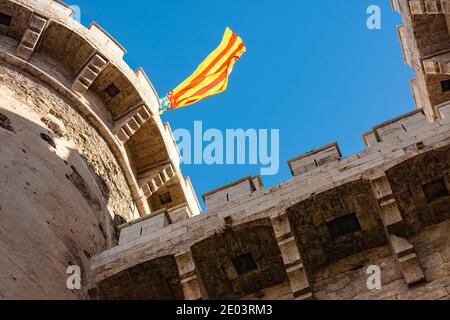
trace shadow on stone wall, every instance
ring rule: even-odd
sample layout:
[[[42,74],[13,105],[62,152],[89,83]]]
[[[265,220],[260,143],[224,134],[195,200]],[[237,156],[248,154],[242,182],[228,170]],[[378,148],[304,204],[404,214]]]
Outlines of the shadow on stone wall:
[[[0,263],[2,270],[0,277],[0,298],[19,299],[72,299],[88,298],[90,261],[91,256],[114,246],[117,242],[113,219],[108,203],[111,192],[102,178],[97,175],[83,156],[75,149],[73,144],[60,138],[57,134],[44,125],[33,119],[33,115],[28,119],[17,113],[0,108]],[[80,291],[67,290],[66,281],[69,276],[66,272],[69,265],[77,265],[81,268],[82,286]]]

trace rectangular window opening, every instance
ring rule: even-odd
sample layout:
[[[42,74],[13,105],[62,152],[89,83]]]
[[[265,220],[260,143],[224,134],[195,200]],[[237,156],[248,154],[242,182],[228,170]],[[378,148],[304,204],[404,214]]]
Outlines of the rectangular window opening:
[[[426,197],[428,203],[431,203],[435,201],[449,196],[449,192],[446,185],[445,180],[442,178],[433,181],[429,183],[422,186],[423,191]]]
[[[172,202],[173,201],[171,197],[171,194],[169,192],[159,195],[160,200],[161,204],[162,205],[166,205]]]
[[[358,219],[355,213],[350,213],[327,223],[327,226],[332,237],[334,239],[354,233],[358,232],[362,230]]]
[[[258,269],[256,262],[253,257],[252,253],[247,253],[236,257],[232,258],[232,263],[239,275],[245,274]]]
[[[447,92],[450,91],[450,79],[448,80],[441,81],[441,87],[443,92]]]
[[[105,90],[107,93],[111,98],[117,96],[120,92],[120,91],[117,87],[116,85],[112,84],[108,86]]]
[[[10,26],[12,18],[11,16],[4,13],[1,13],[0,11],[0,23],[1,25]]]

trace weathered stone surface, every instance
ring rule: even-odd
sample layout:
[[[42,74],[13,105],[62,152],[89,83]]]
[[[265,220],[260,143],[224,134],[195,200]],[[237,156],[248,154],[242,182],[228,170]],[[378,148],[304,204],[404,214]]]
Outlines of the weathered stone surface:
[[[372,192],[369,184],[359,181],[342,185],[324,193],[318,194],[299,204],[287,210],[295,234],[305,258],[304,262],[307,269],[316,269],[346,256],[387,244],[384,234],[377,202]],[[343,231],[343,235],[336,238],[330,232],[330,222],[352,213],[356,214],[359,224],[357,230]]]
[[[150,167],[171,163],[173,180],[165,192],[171,192],[173,200],[170,205],[180,210],[173,215],[179,221],[200,213],[199,205],[188,179],[182,177],[171,128],[162,122],[158,115],[159,99],[150,81],[141,68],[133,72],[123,59],[125,50],[99,26],[94,24],[86,28],[69,17],[74,10],[61,2],[50,0],[5,0],[0,3],[0,13],[11,17],[11,23],[0,25],[0,253],[0,298],[54,298],[58,299],[89,298],[95,291],[89,290],[93,281],[90,264],[90,257],[117,245],[117,225],[150,214],[154,210],[138,185],[138,175]],[[137,138],[124,146],[116,137],[115,126],[130,115],[141,125],[148,125],[136,128]],[[66,283],[69,264],[81,267],[82,290],[68,290]],[[114,98],[104,91],[113,84],[119,91]],[[144,142],[138,137],[146,137]],[[146,106],[145,110],[136,108]]]
[[[196,274],[201,281],[203,298],[296,299],[300,287],[307,283],[315,299],[448,299],[449,263],[449,182],[450,128],[446,105],[450,99],[450,91],[445,90],[445,81],[449,80],[447,62],[450,45],[448,18],[442,14],[448,12],[448,1],[426,1],[392,0],[393,7],[402,14],[404,24],[399,30],[405,62],[413,68],[418,77],[410,83],[418,110],[377,125],[363,136],[367,149],[343,159],[336,144],[328,145],[292,159],[289,163],[294,178],[264,190],[249,187],[248,178],[233,183],[206,194],[207,215],[177,223],[163,230],[158,243],[142,241],[112,249],[92,258],[98,281],[128,268],[134,262],[156,259],[167,254],[182,254],[192,252]],[[369,266],[378,266],[381,271],[382,288],[371,290],[367,285]],[[241,274],[233,259],[246,257],[248,265],[252,266],[249,251],[257,262],[247,277]],[[272,264],[260,251],[262,241],[273,258]],[[262,224],[270,218],[273,223],[273,230],[265,230]],[[280,276],[278,281],[270,282],[274,275]],[[268,268],[261,272],[261,264]],[[179,232],[187,226],[187,232]]]
[[[193,258],[196,264],[199,275],[207,293],[207,298],[214,299],[236,299],[265,288],[273,286],[287,281],[284,265],[272,228],[271,221],[267,219],[242,225],[236,228],[226,230],[196,244],[191,247]],[[243,255],[250,255],[255,267],[240,271],[234,260]]]
[[[169,124],[163,124],[158,116],[159,99],[143,69],[132,71],[123,60],[125,49],[95,23],[85,28],[69,18],[71,10],[59,1],[43,0],[5,0],[0,8],[12,17],[12,25],[0,27],[0,261],[0,298],[197,299],[395,299],[448,299],[450,291],[450,120],[448,113],[450,69],[448,59],[450,50],[449,1],[393,0],[393,7],[402,14],[404,25],[398,30],[406,63],[412,67],[417,76],[411,83],[417,110],[375,126],[363,136],[367,149],[343,158],[336,142],[288,161],[294,178],[266,189],[257,177],[248,177],[206,194],[207,215],[195,217],[201,211],[189,180],[182,177],[179,167],[180,160]],[[66,289],[66,267],[73,264],[81,266],[83,289],[77,292]],[[378,266],[381,271],[381,289],[368,289],[368,266]],[[159,210],[165,213],[153,221],[151,214]],[[119,224],[120,244],[116,245]]]
[[[131,204],[131,196],[121,170],[107,145],[94,129],[68,104],[59,96],[44,86],[13,69],[0,65],[0,83],[4,97],[10,96],[17,100],[11,107],[17,109],[26,104],[26,109],[21,109],[25,112],[34,113],[39,119],[43,118],[45,123],[49,123],[49,128],[56,131],[55,134],[62,134],[62,126],[63,124],[65,133],[61,138],[73,142],[80,153],[86,160],[89,166],[98,177],[103,180],[102,187],[112,209],[115,215],[123,215],[130,220],[131,216],[126,216],[132,211]],[[51,112],[51,116],[47,115]]]
[[[179,300],[183,299],[183,295],[178,277],[178,272],[174,257],[164,257],[144,263],[143,263],[120,273],[103,281],[98,284],[98,295],[99,299],[116,300],[124,299],[143,300],[154,300],[158,299],[173,300]]]

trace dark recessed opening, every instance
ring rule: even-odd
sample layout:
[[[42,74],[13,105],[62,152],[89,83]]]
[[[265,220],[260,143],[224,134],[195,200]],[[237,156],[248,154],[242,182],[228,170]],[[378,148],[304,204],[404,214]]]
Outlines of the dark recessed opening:
[[[0,11],[0,23],[1,25],[10,26],[12,18],[11,16],[4,13],[1,13]]]
[[[171,194],[168,192],[160,195],[159,196],[159,200],[160,198],[161,205],[165,205],[171,203],[172,201]]]
[[[12,126],[11,127],[11,122],[9,118],[5,115],[1,113],[0,114],[0,128],[13,132],[14,132],[14,130]]]
[[[446,92],[450,91],[450,78],[449,80],[441,81],[441,87],[443,92]]]
[[[445,182],[443,178],[432,181],[432,182],[429,183],[422,186],[422,188],[425,194],[428,203],[431,203],[442,198],[447,197],[449,196],[449,192],[446,186]]]
[[[120,91],[117,87],[116,85],[112,84],[108,86],[105,90],[110,97],[114,97],[120,93]]]
[[[251,253],[248,253],[234,258],[232,258],[232,262],[238,274],[244,274],[252,271],[257,270],[257,265]]]
[[[44,133],[41,133],[40,136],[42,140],[46,141],[49,145],[55,149],[56,149],[56,144],[54,140],[48,135]]]
[[[332,237],[334,239],[350,234],[361,231],[361,227],[358,219],[355,213],[351,213],[327,223],[327,226]]]

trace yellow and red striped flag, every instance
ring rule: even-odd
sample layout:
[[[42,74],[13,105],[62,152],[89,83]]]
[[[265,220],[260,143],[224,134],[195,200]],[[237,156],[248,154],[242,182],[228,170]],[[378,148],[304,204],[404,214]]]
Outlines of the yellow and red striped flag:
[[[161,104],[160,115],[168,110],[175,109],[187,106],[213,95],[218,94],[226,90],[228,83],[228,78],[232,71],[235,62],[240,59],[242,55],[246,52],[246,48],[241,38],[233,32],[228,27],[225,32],[221,43],[200,65],[194,73],[176,88],[167,94],[167,96],[161,100]]]

